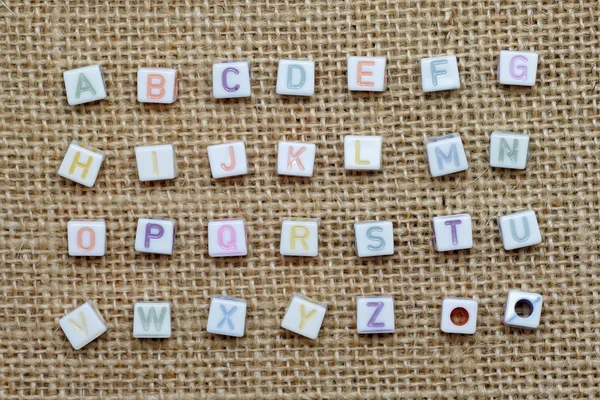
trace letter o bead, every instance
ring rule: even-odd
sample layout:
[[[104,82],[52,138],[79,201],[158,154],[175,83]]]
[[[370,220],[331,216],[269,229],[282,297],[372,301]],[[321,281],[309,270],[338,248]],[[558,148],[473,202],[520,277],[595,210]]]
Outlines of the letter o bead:
[[[473,248],[472,225],[471,217],[468,213],[448,216],[434,217],[432,223],[433,225],[435,250],[441,252]]]
[[[500,234],[502,238],[503,244],[505,250],[511,250],[535,245],[541,243],[541,234],[534,210],[528,210],[498,217],[498,223]]]
[[[220,257],[243,256],[248,255],[246,221],[243,219],[221,219],[209,221],[208,226],[208,252],[211,257]]]
[[[505,85],[510,85],[527,86],[531,87],[535,85],[536,79],[538,59],[538,54],[534,52],[508,51],[502,50],[504,51],[500,51],[498,69],[498,82]]]
[[[106,251],[106,224],[105,220],[72,220],[67,223],[68,239],[68,251],[70,256],[104,256]]]
[[[65,71],[63,75],[66,90],[68,105],[77,105],[104,99],[107,97],[102,69],[101,65],[93,65],[76,69]]]
[[[176,101],[178,93],[177,71],[175,69],[161,68],[140,68],[137,73],[138,85],[138,101],[144,103],[156,103],[169,104]]]
[[[372,221],[370,222],[360,222],[354,224],[356,253],[360,257],[366,257],[390,255],[394,254],[394,246],[393,225],[392,221]]]
[[[243,337],[245,329],[245,324],[247,305],[245,300],[237,298],[225,296],[213,296],[211,299],[209,313],[207,323],[207,330],[209,333],[236,337]]]
[[[173,219],[139,218],[137,226],[135,244],[135,250],[139,252],[171,255],[173,252],[176,229],[176,221]]]

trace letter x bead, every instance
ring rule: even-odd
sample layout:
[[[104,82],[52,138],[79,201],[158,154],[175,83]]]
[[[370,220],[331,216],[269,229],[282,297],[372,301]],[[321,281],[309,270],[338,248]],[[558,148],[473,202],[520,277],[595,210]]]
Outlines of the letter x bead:
[[[541,234],[534,210],[529,210],[498,217],[499,228],[505,250],[511,250],[538,244],[542,242]]]
[[[95,304],[90,300],[79,307],[59,320],[59,324],[74,349],[78,350],[91,342],[107,331],[107,325]]]
[[[88,187],[92,187],[95,183],[101,166],[105,156],[104,152],[93,147],[89,147],[79,143],[78,141],[72,141],[68,148],[64,158],[58,171],[60,176]]]
[[[395,319],[394,312],[393,297],[389,296],[362,296],[357,298],[357,331],[359,334],[382,333],[392,333],[395,329]]]
[[[433,218],[434,242],[436,250],[440,252],[465,249],[469,249],[473,247],[472,226],[471,216],[468,214],[460,214],[456,215],[437,217]]]
[[[240,337],[244,335],[246,312],[246,301],[242,299],[225,296],[213,296],[211,299],[209,314],[207,324],[207,331],[210,333],[229,336]]]
[[[425,141],[427,156],[431,173],[433,177],[437,177],[462,171],[468,169],[468,164],[461,138],[458,134],[449,134],[442,137],[430,138]]]
[[[281,323],[281,327],[311,339],[316,339],[320,330],[326,311],[326,304],[316,302],[298,293],[294,293]]]
[[[135,243],[135,250],[139,252],[162,254],[166,254],[171,255],[173,252],[176,228],[176,221],[172,219],[140,218],[138,221]]]
[[[100,65],[93,65],[76,69],[65,71],[63,75],[65,83],[67,98],[69,105],[77,105],[104,99],[107,97],[102,69]]]

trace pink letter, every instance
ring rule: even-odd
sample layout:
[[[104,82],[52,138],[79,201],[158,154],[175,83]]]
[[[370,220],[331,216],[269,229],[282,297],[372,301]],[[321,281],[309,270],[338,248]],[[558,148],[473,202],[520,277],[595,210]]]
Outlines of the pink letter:
[[[237,250],[236,239],[236,234],[235,230],[232,226],[228,225],[223,225],[218,229],[217,235],[218,243],[219,247],[225,250]],[[228,232],[230,237],[228,242],[225,241],[225,233]]]
[[[298,168],[302,171],[306,170],[305,169],[299,157],[307,149],[304,145],[295,155],[293,152],[293,147],[290,146],[288,150],[288,159],[287,166],[288,170],[292,169],[292,166],[294,162],[298,165]]]
[[[515,66],[516,62],[519,61],[526,63],[529,61],[526,57],[519,55],[512,57],[510,63],[509,72],[512,78],[516,80],[527,80],[527,68],[525,65]],[[520,72],[518,75],[516,71]]]
[[[145,236],[144,247],[149,249],[150,245],[150,239],[161,239],[164,233],[164,229],[161,225],[157,224],[149,223],[146,225]],[[154,228],[155,232],[153,234],[153,230]]]
[[[236,162],[234,150],[233,146],[229,146],[229,152],[231,163],[228,167],[225,163],[221,163],[221,168],[226,171],[232,171],[236,166]]]

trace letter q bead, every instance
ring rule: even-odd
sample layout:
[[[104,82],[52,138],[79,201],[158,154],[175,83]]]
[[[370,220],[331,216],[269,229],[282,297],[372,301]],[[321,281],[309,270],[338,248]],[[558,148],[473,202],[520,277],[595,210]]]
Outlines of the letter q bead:
[[[139,252],[171,255],[173,252],[176,229],[176,221],[172,219],[140,218],[137,226],[135,242],[135,250]]]
[[[138,85],[138,102],[145,103],[158,103],[169,104],[176,101],[178,93],[177,71],[175,69],[161,68],[140,68],[137,73]]]
[[[468,163],[461,138],[458,134],[451,134],[440,137],[425,139],[425,144],[430,171],[433,177],[437,177],[463,171],[468,169]]]
[[[69,255],[74,256],[104,256],[106,251],[106,224],[105,220],[72,220],[67,223],[68,239],[68,247]]]
[[[361,296],[357,298],[357,331],[359,334],[382,333],[393,333],[395,329],[395,319],[394,312],[393,297],[389,296]]]
[[[386,67],[386,57],[362,57],[352,56],[347,59],[348,67],[348,89],[351,91],[368,91],[381,92],[385,91],[387,82]]]
[[[500,234],[502,238],[503,244],[505,250],[511,250],[535,245],[541,243],[541,234],[534,210],[528,210],[498,217],[498,223]]]
[[[311,177],[313,173],[316,150],[316,145],[311,143],[296,142],[278,141],[277,172],[280,175],[286,175],[307,177]]]
[[[246,221],[243,219],[221,219],[208,222],[208,249],[210,257],[244,256],[248,254]]]
[[[326,304],[316,302],[298,293],[294,293],[281,323],[281,327],[285,329],[296,333],[311,339],[316,339],[320,330],[326,311]]]
[[[539,326],[542,310],[543,298],[540,294],[525,292],[516,290],[512,290],[508,293],[504,317],[504,323],[509,326],[524,328],[535,329]]]
[[[94,186],[96,180],[103,161],[105,156],[104,152],[95,148],[86,146],[76,141],[72,141],[69,146],[58,171],[59,176],[63,177],[88,187]]]
[[[67,97],[68,105],[77,105],[104,99],[107,97],[102,69],[101,65],[94,65],[66,71],[63,74]]]
[[[421,59],[420,63],[421,69],[423,92],[433,92],[458,89],[460,88],[460,80],[456,55],[450,55],[448,56],[441,56]]]
[[[166,145],[136,146],[135,151],[139,180],[142,181],[151,181],[173,179],[177,177],[178,173],[175,157],[174,147],[171,143]]]
[[[368,222],[360,222],[354,224],[355,238],[355,245],[358,257],[386,256],[394,254],[394,246],[393,225],[392,221],[372,221]]]
[[[212,69],[213,75],[212,79],[213,87],[213,94],[214,98],[230,98],[251,97],[250,64],[246,61],[226,61],[214,63]]]
[[[535,85],[536,79],[538,59],[538,54],[534,52],[510,51],[502,50],[504,51],[500,51],[498,69],[498,80],[500,84],[508,85],[529,86],[531,87]]]
[[[446,333],[473,334],[476,332],[476,325],[478,305],[477,301],[469,299],[455,298],[448,297],[443,299],[442,305],[441,324],[441,330]]]
[[[302,60],[288,59],[279,61],[276,88],[276,93],[280,95],[309,96],[313,96],[315,85],[314,86],[315,63],[311,60]]]
[[[248,166],[246,150],[244,142],[240,141],[222,144],[212,145],[207,147],[208,157],[212,175],[212,177],[216,179],[248,174]]]
[[[207,323],[207,330],[209,333],[236,337],[242,337],[244,336],[247,305],[245,300],[237,298],[225,296],[213,296],[211,299],[209,313]]]
[[[107,325],[95,304],[90,300],[79,307],[59,320],[59,324],[74,349],[78,350],[85,346],[107,331]]]
[[[472,226],[471,216],[468,214],[460,214],[456,215],[436,217],[433,218],[434,242],[436,251],[442,252],[465,249],[469,249],[473,247]]]

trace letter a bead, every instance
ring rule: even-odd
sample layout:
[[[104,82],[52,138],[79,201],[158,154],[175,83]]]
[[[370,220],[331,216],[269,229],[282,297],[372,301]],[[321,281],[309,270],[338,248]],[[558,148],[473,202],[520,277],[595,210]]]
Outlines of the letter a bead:
[[[478,305],[477,301],[469,299],[455,298],[448,298],[443,298],[441,320],[441,330],[446,333],[473,334],[476,332],[476,325]]]
[[[90,300],[79,307],[59,320],[59,324],[74,349],[78,350],[91,342],[107,331],[107,327],[106,323],[95,304]]]
[[[318,224],[317,220],[298,220],[292,219],[282,221],[280,248],[280,255],[297,256],[305,256],[314,257],[318,255]]]
[[[104,99],[107,97],[102,69],[100,65],[93,65],[76,69],[65,71],[63,74],[66,90],[68,105],[77,105]]]
[[[359,334],[382,333],[392,333],[395,329],[395,319],[394,312],[393,297],[389,296],[361,296],[357,298],[357,331]]]
[[[278,162],[277,173],[280,175],[285,175],[309,177],[313,175],[313,170],[316,151],[316,145],[310,143],[278,141]]]
[[[288,60],[279,60],[276,89],[276,93],[282,95],[307,96],[312,96],[314,93],[314,74],[315,66],[314,61],[308,60],[300,60],[288,59]]]
[[[495,167],[515,169],[525,169],[527,164],[529,152],[529,135],[523,134],[500,131],[495,131],[491,134],[490,145],[490,166]]]
[[[465,249],[469,249],[473,247],[472,226],[471,216],[468,214],[460,214],[456,215],[437,217],[433,218],[434,242],[436,251],[442,252]]]
[[[535,85],[537,70],[538,58],[538,54],[534,52],[508,51],[500,51],[498,69],[498,80],[500,84],[508,85],[529,86],[531,87]]]
[[[173,252],[176,228],[176,221],[172,219],[140,218],[137,226],[135,242],[135,250],[140,252],[171,255]]]
[[[344,167],[348,170],[381,170],[382,148],[382,136],[370,136],[348,135],[344,137]]]
[[[230,98],[251,97],[250,66],[247,61],[227,61],[214,63],[212,71],[213,75],[212,79],[213,85],[213,96],[218,99],[221,98]]]
[[[137,73],[138,85],[138,101],[142,103],[158,103],[169,104],[176,101],[178,93],[177,71],[175,69],[161,68],[140,68]]]
[[[212,176],[212,177],[216,179],[241,175],[244,175],[248,173],[248,165],[245,144],[241,141],[208,146],[207,149]]]
[[[178,175],[177,165],[176,164],[174,148],[172,144],[165,145],[137,146],[135,150],[139,181],[151,181],[173,179]]]
[[[348,89],[351,91],[368,91],[381,92],[385,91],[387,82],[386,67],[386,57],[360,57],[352,56],[348,58]]]
[[[505,310],[504,319],[504,323],[509,326],[523,328],[536,329],[539,325],[542,311],[543,297],[539,294],[526,292],[515,290],[511,290],[508,294]]]
[[[358,257],[366,257],[390,255],[394,254],[394,245],[393,226],[392,221],[372,221],[370,222],[362,222],[354,224],[355,238],[355,245]]]
[[[247,304],[245,300],[237,298],[224,296],[213,296],[211,299],[207,325],[207,330],[209,333],[237,337],[241,337],[244,335]]]
[[[149,302],[137,301],[134,306],[133,336],[137,338],[169,338],[171,335],[171,306],[169,301],[155,301]]]
[[[63,177],[91,188],[95,183],[96,179],[105,156],[104,152],[95,148],[85,146],[77,141],[72,141],[68,148],[64,158],[58,170],[58,174]]]
[[[468,164],[461,138],[458,134],[451,134],[440,137],[430,138],[425,141],[427,156],[431,173],[433,177],[437,177],[462,171],[468,169]]]
[[[498,223],[500,234],[502,238],[503,244],[505,250],[511,250],[539,244],[542,240],[536,216],[534,211],[528,210],[498,217]]]
[[[421,67],[422,82],[423,92],[433,92],[458,89],[460,88],[460,80],[458,68],[457,59],[455,55],[448,55],[422,59],[420,63]]]
[[[104,256],[106,251],[106,224],[105,220],[72,220],[67,223],[68,239],[68,251],[70,256]]]
[[[298,293],[294,293],[281,323],[281,327],[311,339],[316,339],[320,330],[326,311],[326,304],[316,302]]]
[[[244,219],[221,219],[208,222],[208,249],[210,257],[244,256],[248,254],[247,241],[247,236],[246,223]]]

